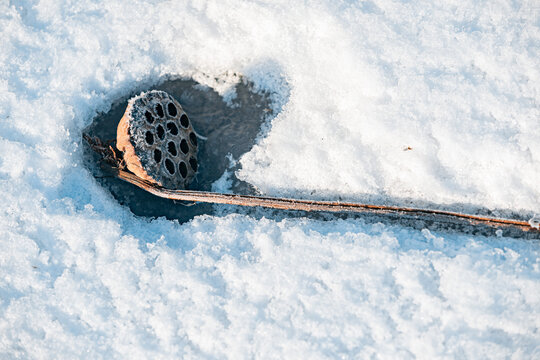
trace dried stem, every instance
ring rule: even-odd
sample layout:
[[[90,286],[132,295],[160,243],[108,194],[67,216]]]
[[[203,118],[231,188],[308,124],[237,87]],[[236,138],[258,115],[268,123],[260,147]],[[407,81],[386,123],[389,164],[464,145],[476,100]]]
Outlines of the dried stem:
[[[474,215],[448,211],[377,205],[341,202],[318,201],[269,197],[240,195],[188,190],[172,190],[157,186],[130,173],[119,169],[112,169],[114,175],[123,180],[139,187],[159,197],[176,200],[247,206],[255,207],[259,206],[269,208],[289,210],[340,212],[391,214],[432,215],[444,216],[467,220],[473,224],[484,224],[494,226],[513,226],[525,231],[534,230],[527,221],[497,218]]]

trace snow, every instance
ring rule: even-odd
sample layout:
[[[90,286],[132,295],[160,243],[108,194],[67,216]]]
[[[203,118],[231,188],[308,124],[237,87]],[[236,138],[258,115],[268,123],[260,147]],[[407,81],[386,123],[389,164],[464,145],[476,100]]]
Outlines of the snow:
[[[528,220],[540,211],[540,66],[540,8],[532,1],[447,1],[441,4],[424,1],[203,1],[51,1],[0,1],[0,290],[0,358],[430,358],[540,358],[540,249],[538,240],[511,239],[494,230],[491,237],[414,228],[399,224],[368,222],[363,219],[329,220],[243,214],[200,216],[187,223],[135,216],[104,190],[83,165],[81,132],[98,112],[107,111],[114,100],[172,76],[190,78],[215,89],[230,103],[240,74],[272,95],[274,116],[251,151],[238,160],[242,168],[236,175],[259,189],[263,194],[440,206],[453,211],[486,209],[517,214]],[[231,174],[224,174],[214,188],[227,191]]]
[[[538,215],[536,215],[528,221],[531,227],[536,229],[540,229],[540,216]]]

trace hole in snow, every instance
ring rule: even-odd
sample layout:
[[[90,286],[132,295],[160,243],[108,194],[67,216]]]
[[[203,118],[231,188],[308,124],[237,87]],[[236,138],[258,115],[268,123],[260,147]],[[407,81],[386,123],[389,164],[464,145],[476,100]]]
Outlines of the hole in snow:
[[[183,114],[176,106],[177,115],[185,115],[175,120],[165,121],[163,110],[169,115],[173,115],[168,101],[162,106],[156,106],[153,113],[144,114],[145,121],[152,124],[156,130],[152,132],[153,145],[166,136],[180,135],[191,124],[197,132],[209,139],[200,142],[192,131],[173,144],[178,154],[186,157],[182,165],[167,158],[163,152],[169,150],[167,141],[167,148],[156,149],[141,161],[164,164],[163,171],[170,173],[177,171],[173,176],[181,176],[185,171],[186,175],[200,167],[205,169],[198,173],[189,186],[190,189],[210,191],[214,182],[218,180],[229,167],[228,153],[237,159],[251,149],[264,121],[270,115],[263,110],[271,107],[268,95],[252,92],[253,84],[241,80],[235,88],[236,96],[233,107],[227,105],[221,96],[211,89],[192,80],[171,80],[151,88],[135,88],[123,98],[113,103],[109,112],[100,114],[94,118],[92,123],[84,132],[92,136],[97,136],[104,141],[115,140],[118,123],[125,111],[128,99],[145,91],[154,89],[166,91],[180,103],[187,115]],[[133,213],[140,216],[158,217],[163,216],[185,222],[200,214],[208,214],[214,211],[213,205],[200,203],[188,207],[172,201],[154,196],[130,184],[109,176],[101,170],[95,154],[85,145],[85,163],[97,177],[97,181],[107,188],[120,203],[128,206]],[[234,192],[253,195],[252,189],[249,185],[238,180],[232,174]],[[193,142],[199,145],[197,154],[190,153]]]

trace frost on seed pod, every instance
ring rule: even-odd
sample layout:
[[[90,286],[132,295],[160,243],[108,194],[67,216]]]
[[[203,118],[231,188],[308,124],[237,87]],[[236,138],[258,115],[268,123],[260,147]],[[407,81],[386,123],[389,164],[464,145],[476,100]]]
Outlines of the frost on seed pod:
[[[126,110],[118,125],[117,132],[117,148],[124,153],[124,159],[128,170],[141,178],[170,189],[185,189],[189,184],[197,171],[197,137],[193,129],[191,122],[179,103],[171,96],[163,91],[152,90],[130,99]]]

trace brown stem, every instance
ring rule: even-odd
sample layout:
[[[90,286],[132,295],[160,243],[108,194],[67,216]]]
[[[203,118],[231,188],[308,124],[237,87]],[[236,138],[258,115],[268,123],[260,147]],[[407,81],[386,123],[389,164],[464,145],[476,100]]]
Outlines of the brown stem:
[[[157,186],[128,172],[115,168],[111,170],[114,175],[123,180],[139,187],[159,197],[175,200],[236,205],[257,207],[257,206],[277,209],[311,211],[370,213],[390,214],[388,213],[401,214],[408,213],[412,215],[440,215],[467,220],[474,224],[484,224],[494,226],[514,226],[526,231],[534,230],[527,221],[497,218],[474,215],[448,211],[377,205],[341,202],[319,201],[269,197],[261,196],[253,196],[186,190],[171,190]]]

